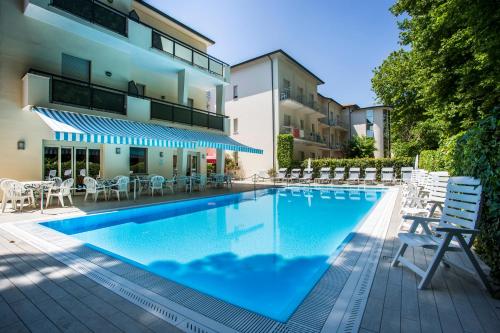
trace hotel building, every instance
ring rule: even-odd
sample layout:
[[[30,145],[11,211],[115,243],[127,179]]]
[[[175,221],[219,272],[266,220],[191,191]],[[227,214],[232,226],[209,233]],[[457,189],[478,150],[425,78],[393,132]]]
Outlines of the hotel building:
[[[43,179],[51,169],[64,178],[79,174],[82,169],[90,176],[110,178],[117,175],[140,174],[157,174],[170,177],[175,173],[206,172],[206,150],[215,147],[218,162],[217,171],[223,172],[225,150],[258,153],[263,151],[240,144],[229,137],[229,120],[225,113],[225,88],[230,83],[230,67],[225,63],[207,54],[207,49],[214,41],[162,12],[143,1],[135,0],[94,1],[86,0],[24,0],[26,1],[0,1],[0,139],[2,150],[1,176],[22,180]]]

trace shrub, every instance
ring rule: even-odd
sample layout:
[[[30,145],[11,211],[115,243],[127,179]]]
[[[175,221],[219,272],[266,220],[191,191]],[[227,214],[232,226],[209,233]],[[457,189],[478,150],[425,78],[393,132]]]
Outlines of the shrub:
[[[347,177],[347,172],[350,167],[361,167],[361,177],[364,177],[364,170],[369,167],[375,167],[377,170],[377,179],[380,180],[380,175],[382,167],[393,167],[396,176],[399,177],[401,167],[408,166],[413,166],[415,160],[411,157],[401,157],[399,158],[364,158],[342,159],[334,159],[330,158],[324,159],[316,159],[311,161],[311,165],[314,170],[314,176],[317,177],[319,173],[319,169],[323,167],[330,167],[332,175],[335,168],[338,167],[346,167],[346,175]],[[307,167],[307,159],[301,163],[303,168]]]
[[[497,107],[490,116],[481,121],[477,125],[458,137],[451,153],[449,170],[452,175],[458,175],[471,176],[480,179],[483,187],[483,197],[482,208],[478,227],[480,231],[475,243],[475,247],[479,256],[491,267],[491,275],[494,280],[500,281],[500,165],[500,113]]]
[[[374,157],[374,153],[376,149],[375,146],[375,142],[374,138],[363,136],[354,136],[348,143],[346,148],[347,156],[351,158],[367,158]]]
[[[277,154],[278,164],[280,168],[288,168],[292,167],[293,163],[293,143],[294,137],[290,134],[279,134],[278,137],[277,150]]]

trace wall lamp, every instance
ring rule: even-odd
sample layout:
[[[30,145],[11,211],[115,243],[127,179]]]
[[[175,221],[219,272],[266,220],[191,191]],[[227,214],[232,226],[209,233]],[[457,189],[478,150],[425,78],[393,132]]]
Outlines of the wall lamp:
[[[159,153],[160,158],[163,158],[164,157],[164,153],[162,152]]]
[[[25,140],[22,139],[18,141],[17,144],[17,149],[20,150],[25,150],[26,146]]]
[[[121,154],[121,149],[122,148],[119,147],[115,148],[116,155],[117,154]]]

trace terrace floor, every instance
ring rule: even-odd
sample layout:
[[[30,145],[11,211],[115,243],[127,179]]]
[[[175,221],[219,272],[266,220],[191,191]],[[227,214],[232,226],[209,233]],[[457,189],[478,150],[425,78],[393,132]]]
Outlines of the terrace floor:
[[[56,332],[61,331],[78,332],[177,332],[178,329],[37,249],[26,242],[0,229],[0,332]],[[454,268],[440,267],[432,282],[432,289],[417,290],[418,280],[413,273],[400,267],[394,268],[389,266],[399,244],[396,237],[399,226],[399,213],[394,212],[385,240],[382,252],[360,328],[360,332],[498,332],[500,328],[500,301],[492,299],[472,278],[457,273]],[[38,212],[6,214],[0,215],[0,223],[7,221],[45,218],[65,214],[81,214],[85,212],[129,206],[132,201],[91,203],[82,204],[77,197],[76,207],[48,209],[43,216]],[[234,185],[233,190],[209,190],[205,192],[152,198],[143,197],[135,203],[141,204],[199,196],[222,194],[232,191],[253,190],[253,185]],[[417,263],[423,264],[430,259],[430,253],[408,250]]]

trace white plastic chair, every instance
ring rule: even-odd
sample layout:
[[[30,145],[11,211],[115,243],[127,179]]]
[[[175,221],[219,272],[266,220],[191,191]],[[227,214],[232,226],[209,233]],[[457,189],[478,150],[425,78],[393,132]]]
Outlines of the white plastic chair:
[[[46,209],[50,204],[53,197],[54,197],[58,198],[60,203],[62,207],[66,207],[64,205],[64,197],[68,197],[69,200],[71,205],[73,205],[71,193],[71,189],[72,189],[74,183],[74,179],[73,178],[69,178],[62,182],[62,184],[58,187],[50,187],[47,196]]]
[[[363,180],[364,180],[365,185],[369,183],[374,184],[372,183],[376,183],[376,172],[377,172],[376,168],[366,168],[365,171],[365,176]]]
[[[97,201],[98,197],[100,193],[103,193],[104,195],[105,200],[107,200],[106,188],[102,185],[100,184],[94,179],[90,177],[84,177],[84,178],[83,182],[86,188],[86,191],[84,201],[86,201],[89,194],[94,195],[94,201]]]
[[[198,188],[198,190],[202,191],[206,189],[207,181],[207,177],[203,175],[200,175],[193,179],[193,187]]]
[[[383,184],[393,184],[394,182],[394,169],[391,167],[386,167],[381,169],[381,180]]]
[[[316,178],[315,177],[315,182],[318,183],[329,183],[331,179],[330,176],[331,167],[322,167],[320,170],[320,177]]]
[[[430,282],[439,264],[444,258],[445,253],[449,251],[455,252],[464,251],[487,289],[492,290],[471,249],[473,237],[479,233],[475,228],[479,214],[482,189],[479,180],[471,177],[451,177],[448,182],[443,212],[439,219],[426,217],[412,216],[403,216],[403,218],[414,220],[408,233],[399,233],[398,237],[402,243],[391,265],[396,266],[400,263],[410,269],[422,278],[418,286],[419,289],[425,289]],[[419,247],[436,251],[427,268],[423,270],[408,259],[403,256],[408,247]],[[428,224],[438,222],[437,228],[433,232]],[[420,225],[424,231],[424,234],[417,234],[416,230]]]
[[[110,195],[109,193],[109,198],[111,198],[113,193],[115,193],[117,197],[118,201],[120,201],[120,197],[121,193],[124,193],[127,199],[129,199],[129,194],[128,196],[129,188],[128,189],[129,181],[129,177],[124,176],[120,176],[117,180],[115,184],[114,184],[109,187]]]
[[[335,182],[339,183],[344,181],[345,173],[345,167],[336,167],[334,171],[334,178],[332,179],[332,183],[336,183]]]
[[[356,182],[356,184],[359,184],[360,178],[360,168],[358,167],[351,167],[349,170],[349,175],[347,181],[348,183],[352,183]]]
[[[154,192],[156,191],[160,191],[162,196],[163,196],[163,185],[165,181],[165,178],[162,176],[154,175],[156,176],[151,177],[150,182],[151,196],[154,196]]]
[[[6,200],[11,201],[13,210],[17,210],[17,202],[19,202],[21,213],[23,210],[23,206],[27,200],[29,205],[32,200],[32,193],[26,190],[26,189],[22,183],[15,181],[11,181],[13,182],[8,182],[7,195]],[[3,213],[3,208],[2,211]]]
[[[48,180],[52,180],[52,178],[56,177],[57,173],[57,170],[50,170],[47,178]]]

